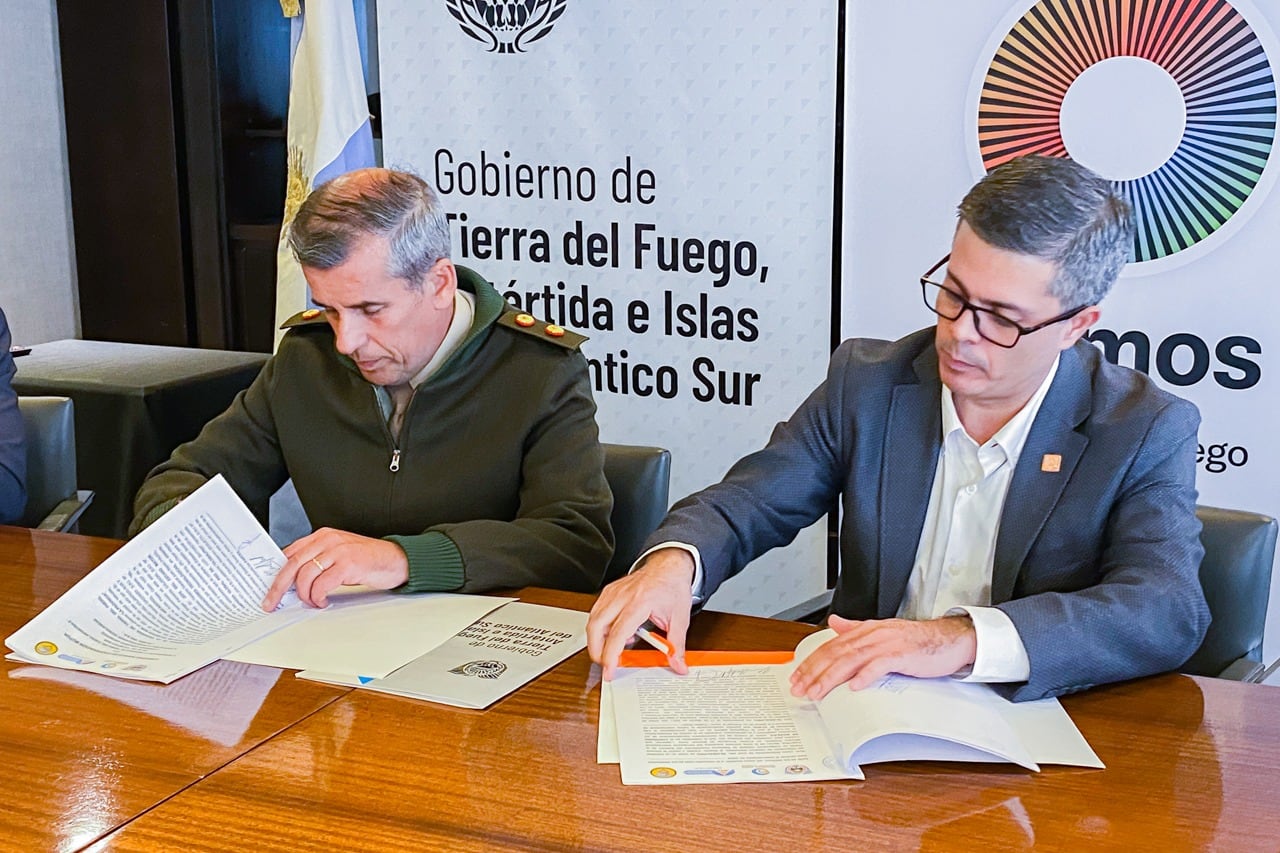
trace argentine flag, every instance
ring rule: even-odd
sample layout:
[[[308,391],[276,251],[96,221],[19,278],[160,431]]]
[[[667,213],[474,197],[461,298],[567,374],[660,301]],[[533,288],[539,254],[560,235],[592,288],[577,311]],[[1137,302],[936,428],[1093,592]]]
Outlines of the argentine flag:
[[[284,238],[296,210],[314,187],[351,170],[376,165],[353,0],[308,0],[301,5],[295,0],[281,0],[282,11],[292,20],[294,45],[287,125],[288,175],[282,232],[277,254],[276,345],[282,335],[277,326],[308,305],[307,283]]]

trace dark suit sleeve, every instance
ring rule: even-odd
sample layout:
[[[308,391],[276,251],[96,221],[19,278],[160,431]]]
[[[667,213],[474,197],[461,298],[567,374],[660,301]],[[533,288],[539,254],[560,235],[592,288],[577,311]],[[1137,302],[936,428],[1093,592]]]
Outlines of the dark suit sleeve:
[[[840,428],[844,393],[843,366],[849,359],[850,348],[842,347],[833,357],[825,382],[813,391],[789,419],[775,427],[766,447],[735,462],[722,481],[678,502],[643,547],[642,551],[664,542],[680,542],[698,547],[704,573],[702,592],[704,599],[756,557],[774,548],[787,545],[805,528],[834,508],[847,464],[842,455]]]
[[[0,310],[0,524],[18,520],[24,511],[26,500],[26,447],[24,427],[17,401],[17,395],[12,386],[12,380],[16,370],[14,360],[10,353],[11,337],[5,316]]]
[[[1173,399],[1153,417],[1120,481],[1118,491],[1105,522],[1097,582],[1071,592],[1040,592],[997,605],[1013,620],[1029,656],[1031,672],[1027,683],[998,686],[1016,702],[1078,691],[1097,685],[1176,669],[1199,647],[1210,619],[1197,573],[1203,552],[1199,539],[1200,524],[1195,515],[1195,454],[1199,415],[1189,402]],[[1040,554],[1038,559],[1050,562],[1054,555]]]

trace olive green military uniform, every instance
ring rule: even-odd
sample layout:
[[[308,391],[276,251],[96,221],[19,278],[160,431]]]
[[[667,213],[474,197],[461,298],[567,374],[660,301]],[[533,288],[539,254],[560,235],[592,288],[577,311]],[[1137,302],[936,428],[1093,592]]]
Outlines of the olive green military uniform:
[[[515,313],[491,285],[469,269],[458,267],[458,286],[475,297],[475,315],[470,332],[452,356],[413,393],[398,440],[390,433],[374,387],[362,377],[351,360],[335,352],[333,332],[323,318],[299,315],[256,381],[198,435],[150,473],[134,503],[133,535],[219,472],[260,519],[265,519],[269,498],[290,476],[312,525],[390,539],[402,547],[410,562],[406,591],[455,590],[466,592],[527,585],[596,590],[611,555],[613,539],[609,523],[612,499],[606,482],[586,362],[577,347],[585,338]]]

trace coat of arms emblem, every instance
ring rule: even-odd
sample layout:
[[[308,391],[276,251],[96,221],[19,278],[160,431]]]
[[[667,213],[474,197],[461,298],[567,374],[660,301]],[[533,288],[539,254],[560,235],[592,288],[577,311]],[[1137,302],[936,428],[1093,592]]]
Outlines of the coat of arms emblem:
[[[566,8],[567,0],[505,0],[501,2],[487,2],[483,0],[445,0],[448,11],[467,35],[487,45],[489,52],[508,53],[524,52],[527,45],[539,40],[549,33]]]

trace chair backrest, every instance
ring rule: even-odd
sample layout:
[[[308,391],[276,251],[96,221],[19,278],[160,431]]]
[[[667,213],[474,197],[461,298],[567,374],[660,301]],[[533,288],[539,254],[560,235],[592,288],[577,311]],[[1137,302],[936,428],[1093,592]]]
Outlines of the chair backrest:
[[[614,503],[611,518],[615,541],[615,551],[604,577],[602,585],[624,575],[638,556],[643,542],[662,520],[668,508],[671,454],[668,450],[656,447],[604,444],[605,459],[604,472],[613,494]]]
[[[68,398],[45,396],[20,396],[18,402],[25,426],[27,446],[27,505],[20,522],[24,526],[36,528],[61,501],[76,497],[77,485],[73,402]]]
[[[1201,646],[1179,671],[1190,674],[1216,676],[1238,659],[1260,660],[1272,568],[1277,538],[1276,519],[1258,513],[1202,506],[1197,508],[1197,515],[1203,526],[1201,538],[1205,553],[1198,575],[1213,619]]]

